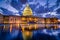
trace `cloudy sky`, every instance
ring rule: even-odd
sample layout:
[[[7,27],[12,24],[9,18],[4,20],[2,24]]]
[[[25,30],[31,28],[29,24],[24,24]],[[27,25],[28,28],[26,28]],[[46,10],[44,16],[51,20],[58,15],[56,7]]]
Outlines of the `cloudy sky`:
[[[60,8],[60,6],[58,7],[54,6],[56,5],[56,1],[58,0],[50,0],[48,1],[49,5],[49,9],[48,10],[50,11],[46,12],[47,8],[46,9],[47,0],[0,0],[0,12],[5,15],[10,15],[8,14],[13,15],[22,15],[23,10],[25,7],[27,2],[28,3],[29,3],[30,6],[33,11],[34,15],[36,16],[49,17],[55,16],[60,18],[60,14],[55,11],[59,8]]]

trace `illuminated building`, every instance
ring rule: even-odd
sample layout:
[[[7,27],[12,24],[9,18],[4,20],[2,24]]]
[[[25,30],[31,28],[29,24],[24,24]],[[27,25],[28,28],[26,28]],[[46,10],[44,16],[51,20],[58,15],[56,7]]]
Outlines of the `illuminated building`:
[[[24,10],[23,12],[23,16],[32,16],[33,14],[32,10],[31,9],[28,4],[27,5]]]
[[[45,18],[33,16],[33,14],[32,10],[29,6],[28,3],[23,11],[23,15],[21,16],[11,16],[13,15],[8,16],[0,14],[0,23],[7,24],[8,24],[9,27],[10,25],[10,30],[11,32],[14,26],[17,30],[18,29],[21,27],[24,31],[25,28],[27,28],[31,30],[32,29],[43,28],[41,27],[46,28],[44,27],[49,28],[49,26],[50,24],[57,24],[58,20],[58,19],[54,17],[55,18]],[[4,25],[4,28],[8,26],[6,25]],[[55,25],[54,28],[57,28],[57,26]],[[43,26],[42,27],[42,25],[43,25]]]
[[[11,33],[12,32],[14,27],[16,30],[20,30],[21,27],[22,31],[21,29],[24,40],[29,40],[27,39],[31,38],[33,33],[31,32],[34,30],[45,28],[50,29],[48,28],[52,29],[50,28],[57,29],[58,28],[57,23],[58,23],[58,19],[54,17],[55,18],[45,18],[33,16],[33,14],[32,10],[29,6],[27,3],[27,5],[23,11],[23,15],[21,16],[11,16],[13,15],[8,16],[0,14],[0,24],[3,23],[4,24],[3,29],[7,31],[8,29]],[[0,26],[0,28],[1,28],[1,27]]]

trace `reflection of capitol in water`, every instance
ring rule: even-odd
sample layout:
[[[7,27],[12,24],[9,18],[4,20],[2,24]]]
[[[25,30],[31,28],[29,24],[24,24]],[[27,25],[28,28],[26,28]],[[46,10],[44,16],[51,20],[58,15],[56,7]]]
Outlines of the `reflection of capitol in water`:
[[[33,32],[32,31],[40,29],[46,29],[44,28],[49,29],[55,29],[59,28],[58,23],[58,19],[54,17],[50,18],[45,18],[33,16],[33,13],[31,9],[28,4],[27,5],[24,10],[23,13],[23,15],[22,16],[18,16],[12,15],[8,16],[6,15],[0,14],[0,31],[7,31],[11,32],[15,30],[20,30],[22,33],[23,39],[26,40],[31,40],[31,38],[33,34]]]
[[[53,28],[53,30],[56,26],[56,28],[60,25],[56,24],[20,24],[20,26],[16,26],[16,24],[0,24],[0,28],[7,29],[11,28],[22,29],[24,28],[29,30],[32,29],[41,29],[45,28],[43,29],[47,28],[48,29]]]
[[[14,28],[18,30],[19,29],[23,30],[21,29],[29,30],[34,30],[41,29],[45,29],[45,28],[49,29],[53,28],[53,30],[56,26],[56,28],[60,25],[56,24],[20,24],[20,26],[16,26],[16,24],[0,24],[0,29],[5,29],[6,31],[10,29],[10,27],[12,31]],[[2,27],[2,25],[3,25],[3,26]]]
[[[54,17],[52,18],[47,18],[37,17],[33,16],[33,13],[31,9],[27,3],[27,6],[25,8],[23,12],[23,15],[21,16],[14,16],[12,15],[8,16],[1,14],[0,15],[0,26],[3,26],[1,27],[0,28],[2,28],[8,30],[10,29],[11,32],[13,29],[13,28],[20,29],[23,31],[26,29],[31,30],[35,29],[33,30],[45,28],[50,28],[57,29],[58,28],[57,23],[58,23],[58,19]]]

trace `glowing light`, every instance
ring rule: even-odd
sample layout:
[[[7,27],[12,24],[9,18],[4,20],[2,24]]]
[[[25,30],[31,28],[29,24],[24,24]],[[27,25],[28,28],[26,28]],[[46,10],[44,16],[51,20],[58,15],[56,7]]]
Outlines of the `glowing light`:
[[[24,18],[22,18],[22,20],[27,20]]]
[[[28,36],[30,35],[28,30],[26,33],[27,37]]]
[[[23,16],[29,16],[33,15],[32,12],[32,11],[28,4],[27,5],[24,10],[23,12]]]
[[[10,32],[12,32],[12,23],[10,26]]]
[[[4,24],[4,28],[5,30],[5,26]]]
[[[23,39],[26,40],[27,40],[27,39],[32,37],[32,32],[28,31],[21,32],[23,33]]]
[[[22,31],[24,31],[24,27],[22,27]]]
[[[37,29],[38,24],[37,26],[35,23],[35,29]]]

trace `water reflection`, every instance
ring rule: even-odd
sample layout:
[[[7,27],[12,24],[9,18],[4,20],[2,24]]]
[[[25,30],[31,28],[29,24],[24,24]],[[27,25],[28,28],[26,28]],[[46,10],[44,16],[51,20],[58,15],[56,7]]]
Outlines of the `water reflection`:
[[[55,35],[59,33],[59,30],[57,31],[58,28],[60,28],[60,25],[58,24],[0,24],[0,33],[4,33],[2,32],[9,34],[11,38],[8,39],[15,40],[16,36],[18,40],[19,39],[21,38],[21,40],[32,40],[34,36],[37,37],[34,35],[39,35],[36,33],[40,33],[39,34],[42,33],[43,34],[44,33],[49,35],[53,35],[54,34]],[[13,38],[14,37],[14,39],[10,39]],[[17,27],[17,25],[18,25],[18,26]]]
[[[60,25],[58,24],[0,24],[0,29],[2,30],[6,30],[6,31],[10,30],[10,32],[14,30],[13,29],[19,30],[19,29],[23,31],[26,29],[26,30],[29,29],[27,30],[32,30],[35,29],[33,30],[40,29],[46,29],[44,28],[48,29],[51,28],[49,29],[53,28],[51,29],[56,29],[60,28]]]

